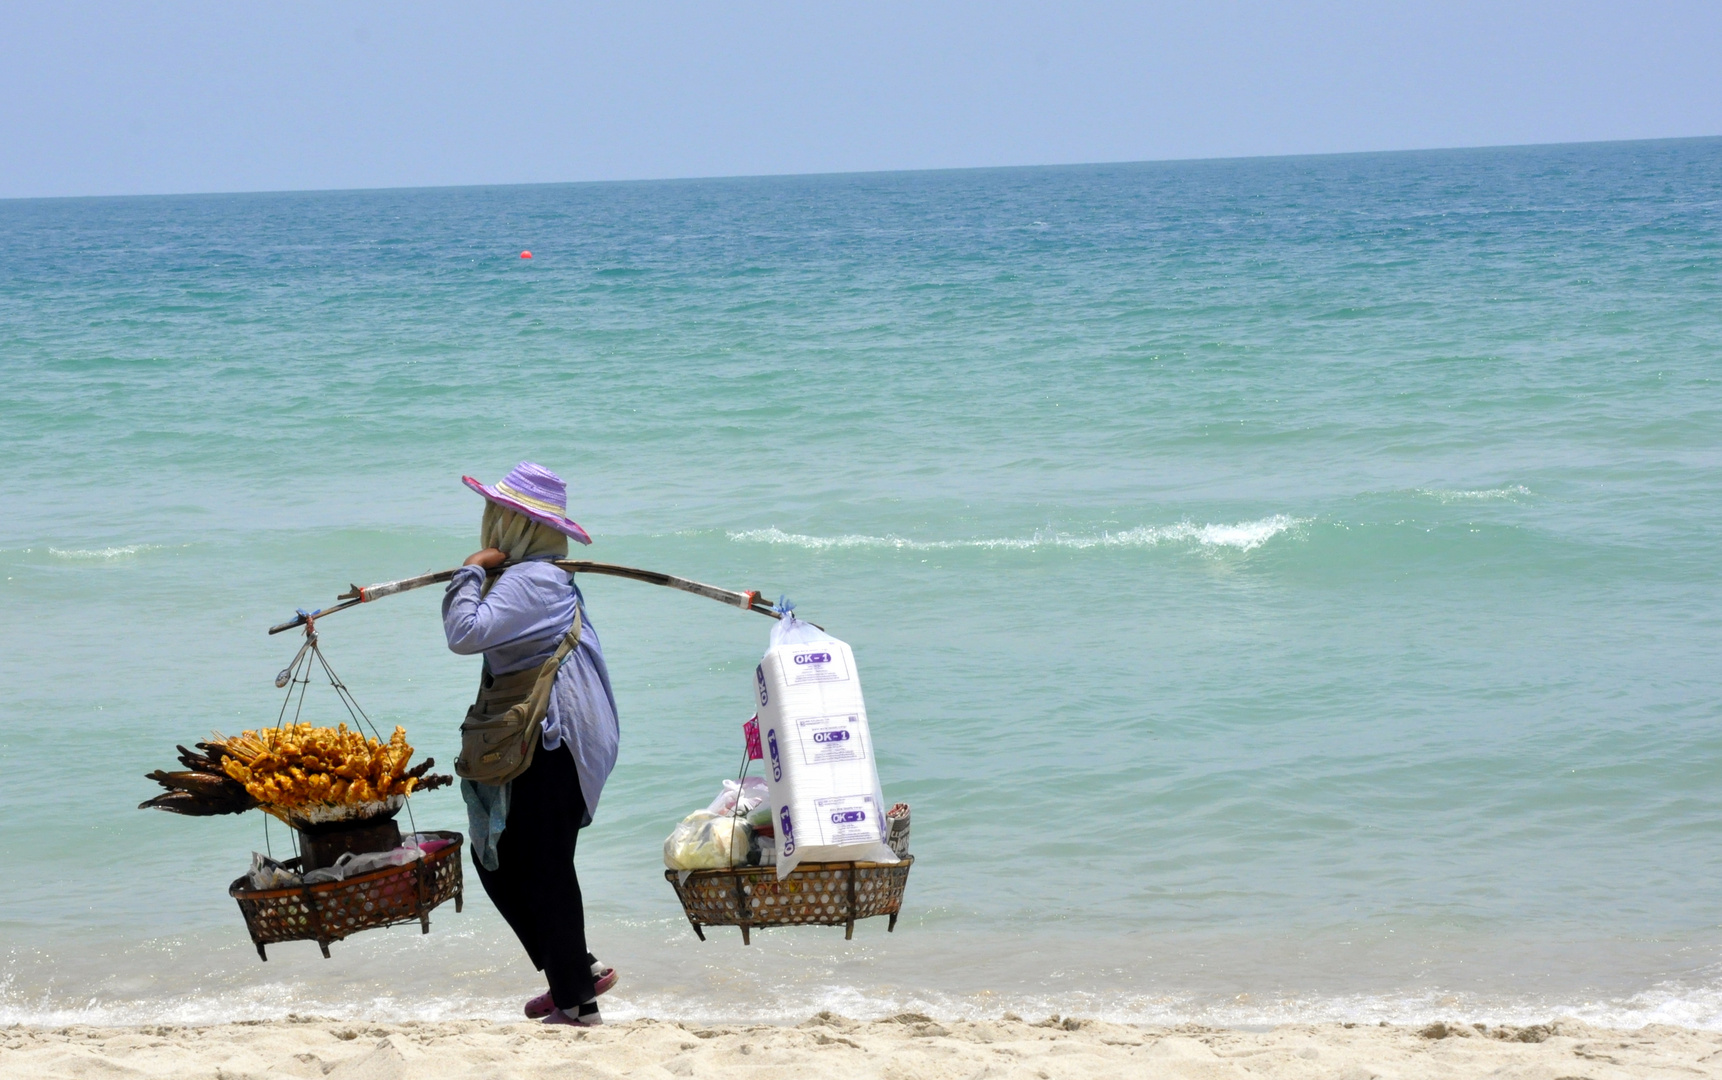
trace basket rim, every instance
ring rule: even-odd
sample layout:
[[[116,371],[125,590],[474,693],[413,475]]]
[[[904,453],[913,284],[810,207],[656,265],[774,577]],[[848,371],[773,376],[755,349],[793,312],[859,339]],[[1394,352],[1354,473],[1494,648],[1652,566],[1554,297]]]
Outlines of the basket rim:
[[[453,840],[449,846],[413,862],[383,868],[340,880],[275,889],[257,890],[250,888],[247,875],[242,875],[230,884],[229,895],[240,900],[264,900],[303,896],[308,892],[314,895],[338,890],[351,885],[369,883],[405,871],[416,871],[416,866],[433,864],[458,853],[463,845],[463,835],[454,831],[425,830],[422,834]]]
[[[906,854],[894,863],[867,861],[815,862],[799,863],[789,876],[792,877],[804,871],[907,868],[914,862],[913,854]],[[741,874],[776,874],[775,866],[751,866],[744,866],[700,869],[688,871],[666,869],[664,873],[665,879],[680,883],[685,872],[688,881]]]

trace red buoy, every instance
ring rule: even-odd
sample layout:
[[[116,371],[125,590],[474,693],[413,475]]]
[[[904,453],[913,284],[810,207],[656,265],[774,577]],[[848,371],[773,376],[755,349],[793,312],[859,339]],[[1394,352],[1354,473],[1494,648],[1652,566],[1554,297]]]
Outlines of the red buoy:
[[[520,259],[532,259],[533,256],[530,250],[523,250],[520,254]]]

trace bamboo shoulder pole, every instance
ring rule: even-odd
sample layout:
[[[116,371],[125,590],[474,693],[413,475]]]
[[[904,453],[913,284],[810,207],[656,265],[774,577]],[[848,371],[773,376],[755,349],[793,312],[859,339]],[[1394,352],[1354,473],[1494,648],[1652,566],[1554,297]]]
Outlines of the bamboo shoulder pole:
[[[676,589],[775,618],[781,618],[781,613],[755,591],[734,591],[659,572],[618,565],[580,560],[557,559],[552,564],[571,573],[586,573],[620,577]],[[271,627],[267,633],[271,635],[305,625],[308,621],[384,597],[451,580],[457,570],[451,569],[433,573],[365,586],[352,585],[349,591],[338,596],[339,603],[328,608],[308,612],[301,609],[293,619]],[[487,570],[490,575],[500,574],[505,567],[498,567]]]

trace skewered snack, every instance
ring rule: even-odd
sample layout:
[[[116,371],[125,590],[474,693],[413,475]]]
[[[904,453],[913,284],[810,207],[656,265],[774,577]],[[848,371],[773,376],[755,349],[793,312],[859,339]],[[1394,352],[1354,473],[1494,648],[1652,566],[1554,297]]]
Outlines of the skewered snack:
[[[192,816],[214,816],[259,808],[293,825],[362,819],[390,814],[415,790],[427,790],[453,783],[447,775],[427,775],[435,760],[428,758],[413,768],[406,767],[414,751],[398,726],[387,743],[348,729],[345,724],[333,728],[298,724],[243,733],[230,739],[217,733],[194,750],[176,746],[183,771],[158,771],[147,774],[167,791],[139,805]]]
[[[405,776],[405,765],[414,750],[406,741],[404,728],[396,727],[387,744],[341,726],[321,729],[305,723],[246,733],[224,741],[224,773],[241,784],[269,812],[299,810],[316,804],[359,805],[383,800],[394,794],[409,794],[417,781]]]

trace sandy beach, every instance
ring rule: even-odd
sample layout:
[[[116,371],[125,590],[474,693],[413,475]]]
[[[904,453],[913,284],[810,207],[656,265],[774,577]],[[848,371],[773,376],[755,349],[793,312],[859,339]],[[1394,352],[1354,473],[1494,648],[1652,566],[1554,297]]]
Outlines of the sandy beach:
[[[1559,1080],[1722,1075],[1722,1033],[1663,1026],[1614,1031],[1565,1020],[1521,1028],[1439,1023],[1421,1028],[1340,1024],[1290,1025],[1263,1032],[1197,1027],[1149,1028],[1073,1018],[940,1022],[915,1013],[862,1023],[825,1013],[794,1026],[710,1026],[647,1019],[586,1030],[479,1021],[373,1024],[305,1017],[204,1027],[13,1028],[0,1033],[0,1074],[12,1080],[76,1077],[323,1077],[359,1080],[558,1076],[643,1077],[921,1078],[1286,1077],[1355,1080],[1499,1076]]]

